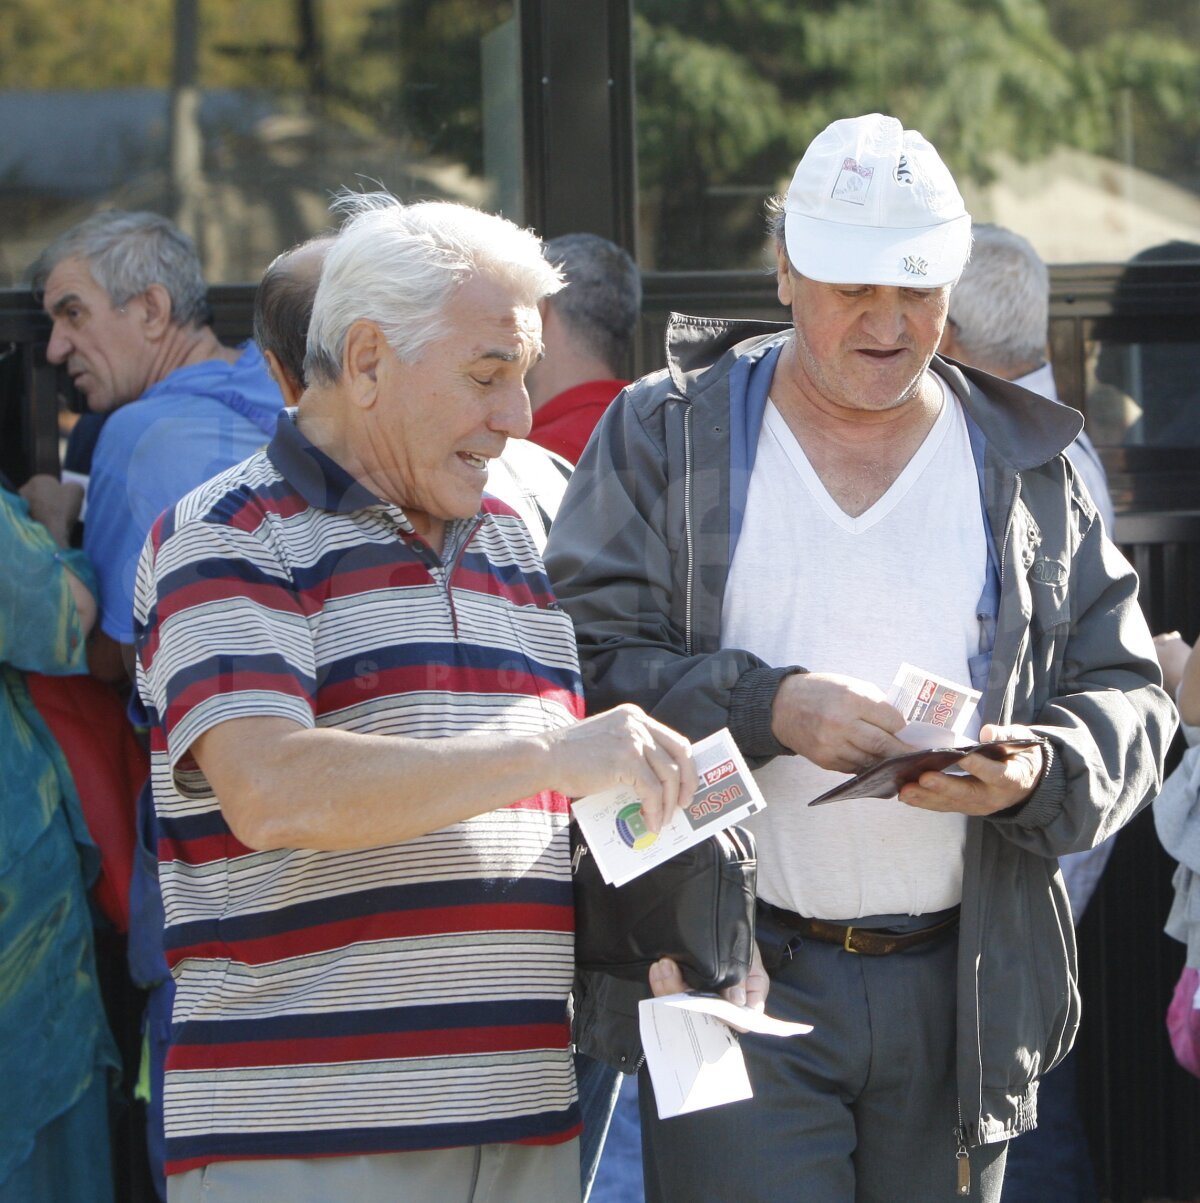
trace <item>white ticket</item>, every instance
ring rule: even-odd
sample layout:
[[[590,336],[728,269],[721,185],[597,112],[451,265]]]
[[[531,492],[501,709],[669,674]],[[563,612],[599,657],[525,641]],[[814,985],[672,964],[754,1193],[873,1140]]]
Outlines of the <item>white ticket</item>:
[[[973,716],[981,694],[974,689],[943,679],[905,662],[900,666],[888,694],[888,701],[900,711],[916,732],[927,727],[962,736]],[[918,745],[931,746],[924,739],[910,738],[901,731],[900,738]]]
[[[639,1027],[660,1119],[753,1097],[741,1049],[731,1025],[742,1030],[783,1037],[812,1032],[811,1025],[780,1020],[709,994],[690,992],[643,1000],[639,1004]]]
[[[571,807],[604,881],[619,886],[721,830],[765,808],[765,800],[726,728],[692,745],[692,757],[701,783],[689,803],[675,814],[657,835],[645,825],[638,798],[630,787],[618,787],[576,800]]]

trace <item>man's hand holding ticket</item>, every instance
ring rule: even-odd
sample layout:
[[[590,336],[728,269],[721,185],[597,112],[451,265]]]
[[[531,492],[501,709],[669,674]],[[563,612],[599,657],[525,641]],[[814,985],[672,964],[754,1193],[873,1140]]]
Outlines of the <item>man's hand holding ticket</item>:
[[[692,745],[692,756],[700,783],[690,802],[677,811],[657,834],[646,825],[637,796],[629,787],[618,787],[574,801],[572,811],[605,882],[619,886],[686,849],[765,807],[760,791],[727,729]]]
[[[980,730],[981,743],[972,743],[964,733],[972,719],[980,694],[971,688],[944,680],[906,663],[898,671],[887,699],[904,717],[907,725],[896,734],[900,740],[918,749],[911,753],[885,758],[808,803],[814,806],[849,798],[899,798],[903,803],[925,809],[973,814],[991,814],[1024,801],[1035,788],[1045,763],[1041,739],[1028,727],[988,725]]]

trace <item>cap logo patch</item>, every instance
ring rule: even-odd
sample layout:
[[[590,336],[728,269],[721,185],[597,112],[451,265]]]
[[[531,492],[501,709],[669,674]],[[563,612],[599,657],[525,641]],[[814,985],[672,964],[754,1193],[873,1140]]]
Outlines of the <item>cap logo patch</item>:
[[[904,185],[911,185],[913,181],[913,176],[906,157],[907,156],[901,155],[894,172],[894,177],[897,183]]]
[[[919,256],[913,255],[907,255],[902,261],[902,266],[904,271],[911,275],[925,277],[928,273],[928,261]]]
[[[859,205],[865,205],[874,169],[860,165],[854,158],[846,158],[840,170],[831,195],[835,199]]]

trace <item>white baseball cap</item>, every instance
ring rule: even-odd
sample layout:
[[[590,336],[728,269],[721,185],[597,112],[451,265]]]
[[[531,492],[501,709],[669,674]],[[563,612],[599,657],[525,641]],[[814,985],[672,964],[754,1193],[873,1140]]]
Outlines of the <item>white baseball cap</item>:
[[[821,282],[932,288],[954,283],[967,263],[971,242],[971,220],[954,180],[933,146],[919,132],[905,130],[897,119],[875,113],[833,122],[810,144],[796,170],[785,200],[785,237],[788,256],[797,273]]]

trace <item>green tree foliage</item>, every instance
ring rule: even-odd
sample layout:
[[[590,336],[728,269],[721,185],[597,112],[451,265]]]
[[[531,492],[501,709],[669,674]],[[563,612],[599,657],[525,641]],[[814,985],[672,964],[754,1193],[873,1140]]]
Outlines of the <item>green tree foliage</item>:
[[[457,158],[474,174],[482,172],[481,43],[484,36],[514,15],[511,0],[400,0],[394,9],[399,26],[399,111],[404,120],[407,135],[422,151]]]
[[[172,0],[141,0],[137,5],[119,5],[97,0],[75,0],[70,4],[47,3],[43,0],[0,0],[0,87],[7,89],[92,89],[125,86],[166,86],[172,61],[162,48],[171,46]]]
[[[1178,180],[1189,165],[1179,150],[1200,140],[1200,53],[1166,28],[1149,0],[1110,0],[1081,7],[1083,0],[816,0],[801,4],[767,0],[639,0],[635,28],[640,178],[650,256],[658,268],[732,267],[751,262],[762,241],[761,211],[755,199],[784,186],[803,146],[832,119],[869,111],[889,112],[930,137],[958,175],[986,183],[1001,152],[1021,161],[1036,159],[1062,145],[1112,155],[1122,139],[1133,137],[1139,166]],[[1120,128],[1124,113],[1132,113],[1132,129]],[[1120,107],[1123,91],[1134,103]]]
[[[644,262],[660,268],[737,267],[753,262],[763,243],[761,199],[784,185],[801,149],[830,120],[875,109],[893,114],[934,141],[958,176],[986,183],[1000,152],[1026,162],[1063,145],[1118,158],[1132,145],[1137,166],[1200,188],[1200,5],[1169,11],[1153,0],[635,0],[635,69]],[[478,174],[482,172],[481,40],[516,11],[512,0],[198,0],[200,86],[270,93],[281,109],[319,114],[337,127]],[[87,90],[171,85],[175,0],[71,0],[0,0],[0,88]],[[304,47],[305,16],[317,39]]]

